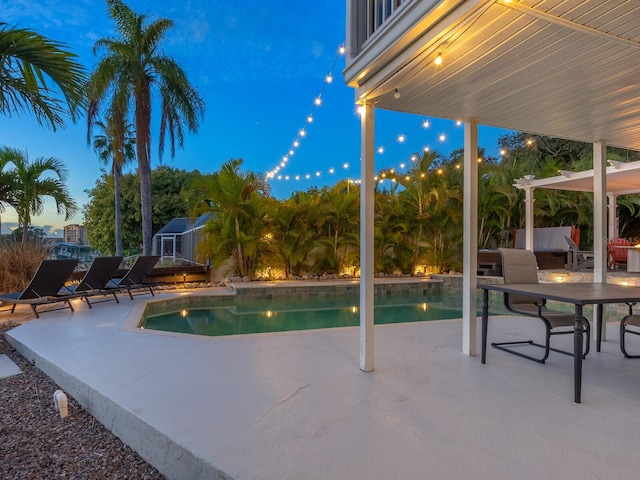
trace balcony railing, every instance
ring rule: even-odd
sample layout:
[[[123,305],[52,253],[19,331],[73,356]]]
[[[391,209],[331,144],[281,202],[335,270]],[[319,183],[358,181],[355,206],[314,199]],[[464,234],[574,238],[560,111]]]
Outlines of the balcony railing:
[[[352,0],[350,13],[351,17],[349,20],[352,27],[351,32],[351,54],[355,56],[370,37],[387,24],[389,20],[393,18],[395,12],[404,4],[411,2],[413,0]]]

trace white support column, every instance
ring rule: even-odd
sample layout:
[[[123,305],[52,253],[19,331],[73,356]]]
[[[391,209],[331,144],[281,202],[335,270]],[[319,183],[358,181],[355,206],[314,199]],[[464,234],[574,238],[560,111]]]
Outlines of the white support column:
[[[361,173],[360,208],[360,269],[361,273],[360,282],[360,369],[365,372],[373,371],[374,367],[374,147],[374,105],[365,103],[362,107],[361,120]]]
[[[597,142],[593,144],[594,196],[593,200],[594,210],[594,236],[594,282],[606,282],[607,266],[607,233],[605,229],[607,225],[606,166],[606,142]]]
[[[607,193],[608,201],[608,231],[607,229],[609,239],[616,238],[619,236],[619,223],[617,215],[617,195],[613,193]]]
[[[532,251],[534,250],[534,234],[533,236],[534,228],[534,205],[535,201],[534,196],[534,191],[535,189],[531,187],[527,187],[525,190],[525,249]]]
[[[607,224],[607,202],[606,169],[607,163],[606,146],[606,142],[597,142],[593,144],[594,195],[593,199],[594,213],[594,232],[593,236],[594,248],[594,269],[593,282],[606,282],[608,260],[607,255],[607,234],[606,230]],[[606,341],[606,328],[602,328],[602,340]],[[592,338],[596,338],[597,333],[594,322]],[[606,317],[606,307],[603,308],[603,317]]]
[[[463,209],[464,213],[463,240],[463,353],[472,356],[476,355],[476,329],[477,317],[476,312],[477,306],[476,302],[477,280],[477,259],[478,205],[478,127],[477,120],[471,119],[464,124],[464,152]]]

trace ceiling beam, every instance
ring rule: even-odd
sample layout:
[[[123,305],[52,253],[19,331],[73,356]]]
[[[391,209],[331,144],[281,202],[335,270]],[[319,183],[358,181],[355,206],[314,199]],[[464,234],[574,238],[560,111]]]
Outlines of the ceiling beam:
[[[556,25],[562,26],[579,32],[586,33],[614,42],[640,49],[640,43],[633,40],[617,36],[586,25],[580,24],[549,13],[541,11],[531,7],[522,4],[516,1],[506,0],[497,0],[497,2],[508,8],[512,9],[524,14],[529,15]]]

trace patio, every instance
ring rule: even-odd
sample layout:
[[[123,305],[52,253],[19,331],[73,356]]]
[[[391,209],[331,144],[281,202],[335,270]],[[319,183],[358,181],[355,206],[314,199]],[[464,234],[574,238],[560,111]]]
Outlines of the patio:
[[[635,410],[640,396],[640,363],[622,358],[617,342],[617,324],[608,324],[609,341],[603,344],[603,352],[590,354],[584,365],[583,404],[572,402],[572,358],[554,353],[544,366],[489,348],[487,365],[460,352],[461,320],[376,326],[376,371],[367,375],[358,369],[358,327],[314,331],[208,338],[136,330],[135,322],[149,297],[136,297],[135,301],[101,305],[91,310],[76,300],[77,312],[51,312],[10,332],[11,342],[128,444],[170,478],[346,479],[431,478],[523,479],[532,478],[633,478],[640,467],[635,448],[640,422]],[[543,334],[538,321],[493,317],[489,324],[489,339]]]

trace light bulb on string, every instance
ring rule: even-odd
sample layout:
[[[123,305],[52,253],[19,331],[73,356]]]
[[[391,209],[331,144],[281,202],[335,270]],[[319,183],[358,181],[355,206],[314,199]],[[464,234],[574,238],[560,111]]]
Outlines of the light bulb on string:
[[[439,66],[443,63],[443,59],[440,52],[438,54],[434,60],[435,65]]]
[[[314,101],[314,103],[316,106],[320,106],[322,103],[322,101],[320,97],[316,97]]]
[[[344,46],[345,45],[341,45],[339,48],[339,54],[345,54],[346,50]]]
[[[307,116],[307,121],[308,123],[312,123],[313,121],[313,117],[311,114]]]
[[[330,72],[327,76],[326,74],[325,80],[327,84],[328,82],[328,84],[332,83],[333,79],[332,75]]]

